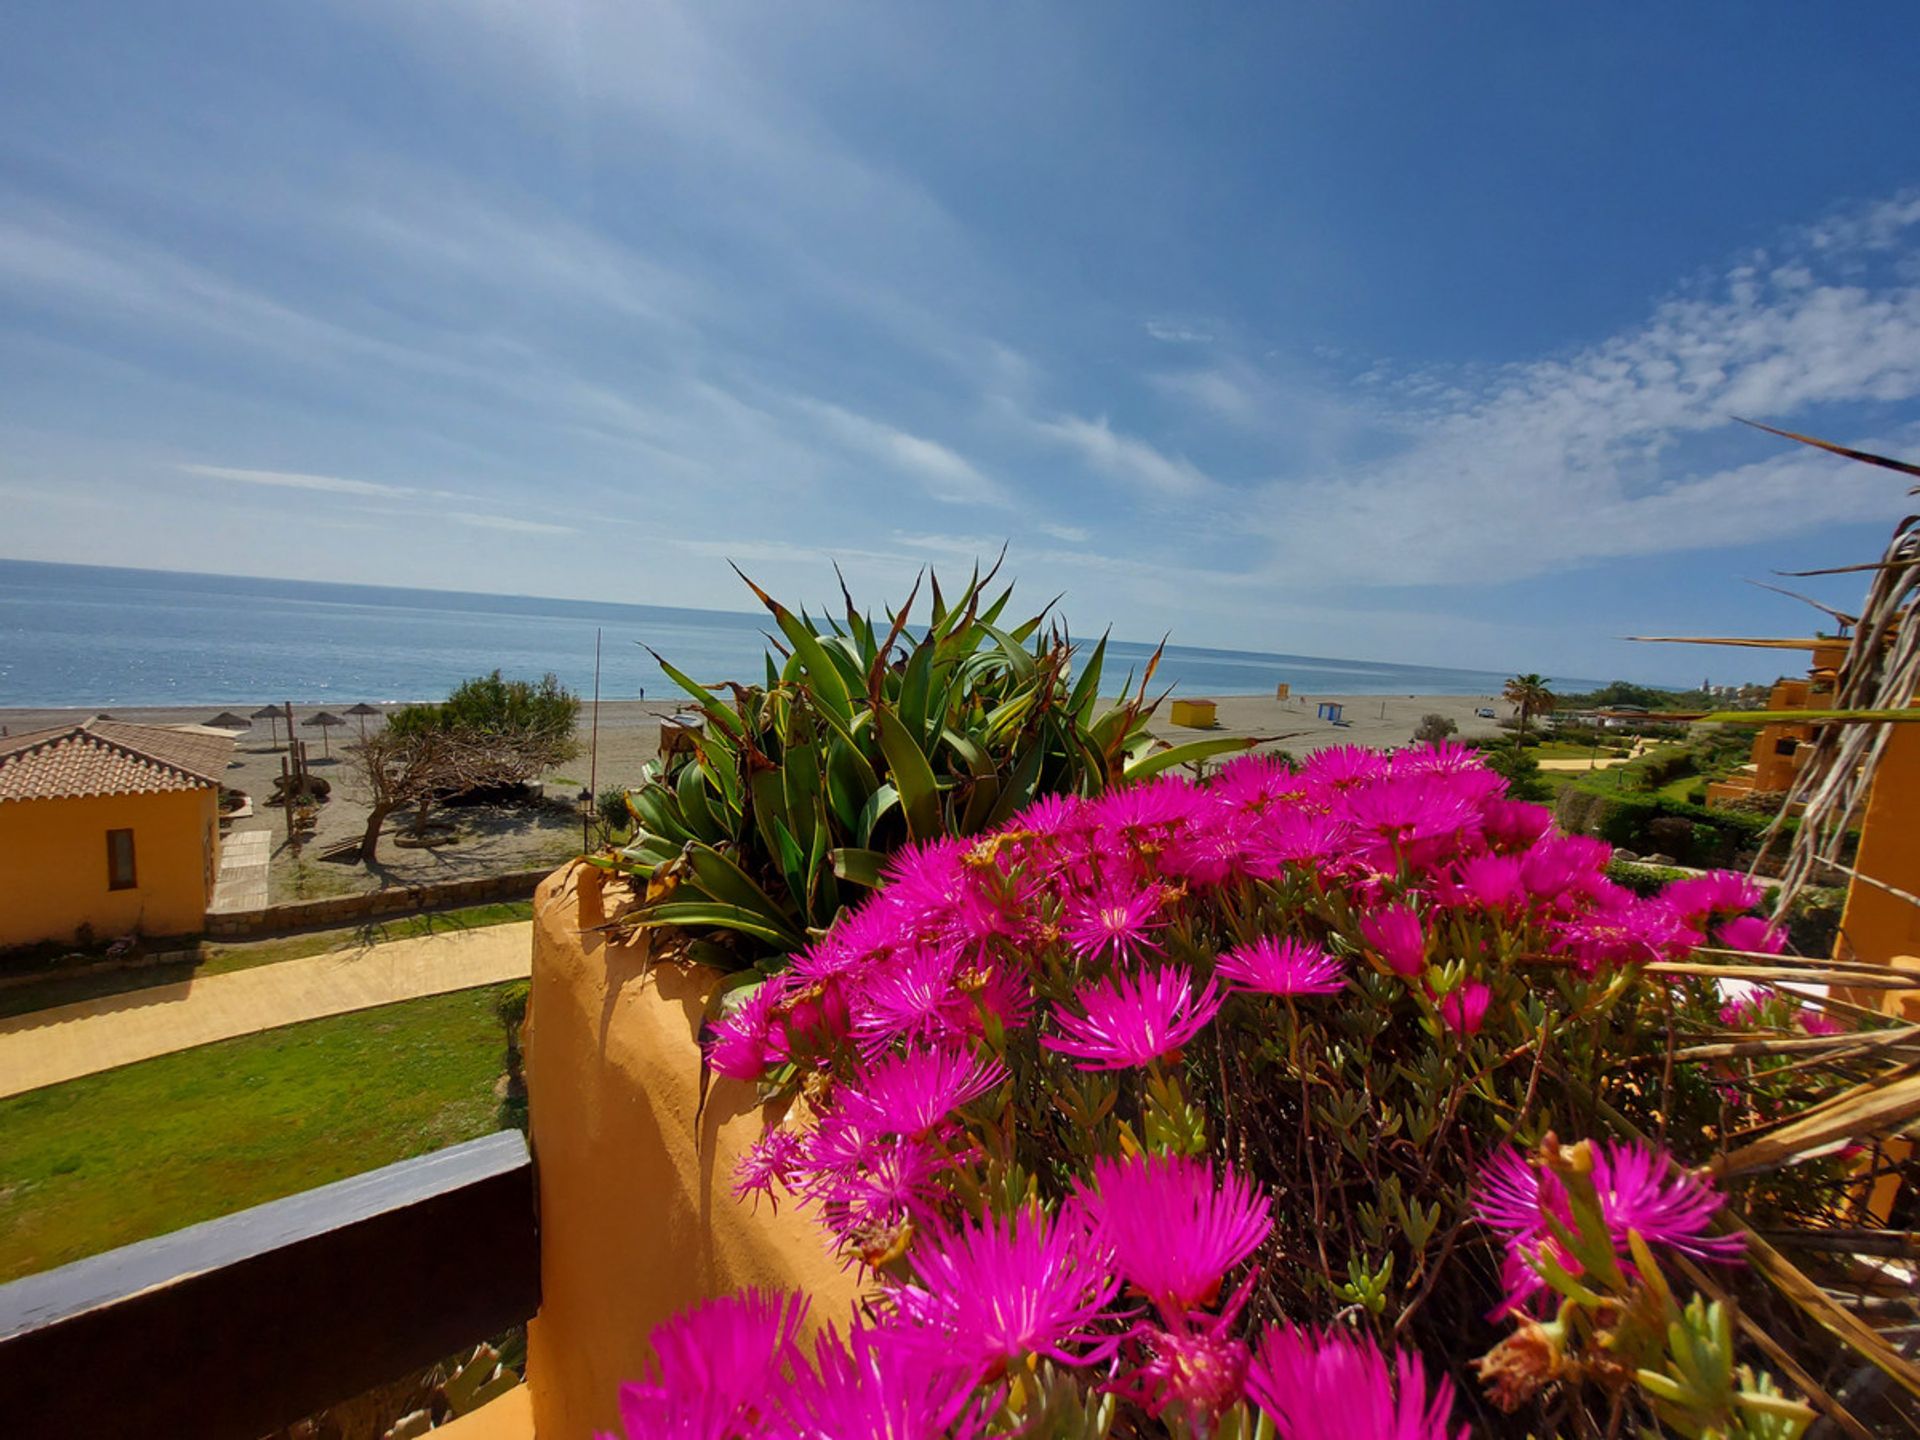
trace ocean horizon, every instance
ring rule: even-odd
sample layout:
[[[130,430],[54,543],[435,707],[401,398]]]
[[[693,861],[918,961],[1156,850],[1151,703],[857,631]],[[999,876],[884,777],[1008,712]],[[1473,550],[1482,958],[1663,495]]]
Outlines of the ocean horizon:
[[[602,632],[601,695],[606,699],[668,699],[681,694],[643,647],[648,647],[697,680],[761,679],[771,617],[764,614],[449,591],[0,560],[0,709],[226,705],[292,702],[383,703],[440,699],[464,679],[498,668],[510,676],[535,678],[550,671],[582,696],[593,694],[595,627]],[[1268,694],[1282,681],[1304,694],[1496,694],[1507,676],[1488,671],[1168,644],[1154,686],[1193,696]],[[1114,688],[1131,668],[1137,680],[1155,643],[1111,639],[1104,674]],[[1554,676],[1568,690],[1590,689],[1601,682]],[[1098,632],[1077,639],[1084,661]]]

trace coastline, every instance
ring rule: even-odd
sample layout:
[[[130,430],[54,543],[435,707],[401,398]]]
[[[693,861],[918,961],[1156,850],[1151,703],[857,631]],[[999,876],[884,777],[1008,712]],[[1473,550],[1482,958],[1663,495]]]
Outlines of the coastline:
[[[1508,709],[1494,695],[1297,694],[1282,702],[1269,695],[1233,695],[1216,693],[1218,726],[1208,731],[1172,725],[1169,704],[1163,704],[1150,725],[1154,734],[1174,744],[1212,734],[1269,737],[1273,747],[1301,756],[1332,744],[1384,748],[1408,744],[1422,715],[1434,712],[1454,721],[1461,739],[1500,734],[1496,722],[1474,716],[1475,709],[1487,707],[1504,716]],[[658,754],[660,720],[684,708],[676,699],[602,701],[600,707],[597,785],[638,783],[641,766]],[[270,777],[278,772],[279,747],[270,745],[265,720],[237,734],[234,787],[254,791],[270,789]],[[223,706],[110,706],[107,713],[124,722],[161,725],[201,724]],[[12,735],[35,729],[69,725],[100,712],[92,708],[0,708],[0,724]],[[548,779],[586,784],[591,767],[592,703],[583,702],[578,735],[582,753]],[[323,739],[319,728],[299,725],[298,733],[317,755],[325,747],[337,753],[359,735],[353,720]],[[1343,705],[1345,725],[1337,726],[1316,717],[1316,707],[1326,701]],[[296,721],[345,702],[334,699],[293,704]]]

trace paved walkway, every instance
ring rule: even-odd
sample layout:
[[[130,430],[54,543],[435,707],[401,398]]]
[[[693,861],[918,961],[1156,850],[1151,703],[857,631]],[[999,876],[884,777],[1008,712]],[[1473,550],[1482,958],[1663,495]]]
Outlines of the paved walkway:
[[[125,993],[0,1020],[0,1098],[179,1050],[321,1017],[526,977],[531,969],[532,924],[520,922],[435,934],[273,964]]]
[[[221,842],[221,861],[214,894],[209,908],[212,913],[226,913],[264,908],[269,902],[269,871],[272,847],[272,834],[268,829],[256,829],[230,831]]]

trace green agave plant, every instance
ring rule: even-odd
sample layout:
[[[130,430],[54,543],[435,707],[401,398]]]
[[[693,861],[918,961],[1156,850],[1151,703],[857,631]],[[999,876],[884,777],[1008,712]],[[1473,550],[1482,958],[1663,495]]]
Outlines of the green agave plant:
[[[1256,743],[1222,736],[1166,747],[1146,730],[1161,697],[1145,699],[1160,652],[1116,703],[1100,706],[1105,636],[1075,677],[1075,648],[1062,625],[1046,623],[1051,606],[1017,623],[1002,624],[1013,586],[988,599],[998,564],[949,601],[931,577],[931,614],[916,634],[908,630],[920,583],[883,629],[856,607],[843,582],[844,620],[796,614],[741,575],[778,624],[763,686],[696,682],[657,655],[663,670],[695,700],[706,722],[690,754],[649,769],[644,782],[625,797],[635,825],[630,844],[593,862],[635,877],[643,900],[620,922],[625,929],[667,930],[686,956],[728,968],[772,970],[880,878],[887,854],[904,844],[991,830],[1038,796],[1060,793],[1089,794]]]

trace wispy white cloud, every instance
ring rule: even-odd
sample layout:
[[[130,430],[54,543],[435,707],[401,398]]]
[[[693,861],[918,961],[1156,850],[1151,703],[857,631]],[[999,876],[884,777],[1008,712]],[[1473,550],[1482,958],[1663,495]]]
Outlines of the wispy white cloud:
[[[1143,328],[1150,337],[1160,342],[1174,344],[1203,344],[1213,341],[1215,336],[1209,329],[1191,322],[1166,318],[1154,318],[1145,322]]]
[[[1169,456],[1145,440],[1115,431],[1105,416],[1094,419],[1066,414],[1055,419],[1031,421],[1032,432],[1077,453],[1089,467],[1108,478],[1119,480],[1148,497],[1172,500],[1197,496],[1211,489],[1209,478],[1182,456]]]
[[[957,452],[943,444],[826,402],[806,402],[804,406],[838,441],[916,481],[930,498],[944,503],[1004,506],[1012,503],[1003,488]]]
[[[528,520],[516,517],[472,512],[456,511],[446,513],[445,518],[472,528],[539,535],[571,535],[579,533],[575,527],[561,524]]]
[[[175,468],[192,475],[256,486],[315,491],[346,495],[377,497],[405,497],[415,493],[411,488],[321,474],[218,466],[195,463],[182,463]]]
[[[1888,248],[1920,222],[1920,205],[1898,202],[1818,227],[1771,255],[1742,259],[1713,281],[1657,305],[1644,322],[1580,350],[1479,375],[1428,370],[1401,377],[1370,373],[1384,458],[1325,467],[1320,473],[1278,478],[1236,502],[1242,522],[1269,540],[1268,578],[1287,584],[1485,584],[1620,557],[1740,544],[1794,535],[1810,527],[1897,517],[1904,492],[1878,473],[1799,451],[1751,462],[1752,437],[1735,433],[1734,415],[1788,422],[1822,407],[1870,406],[1920,397],[1920,286],[1852,273],[1865,250]],[[1897,426],[1879,442],[1911,448],[1918,430]],[[1745,447],[1739,464],[1714,461],[1729,443]],[[1868,439],[1848,429],[1839,439]]]

